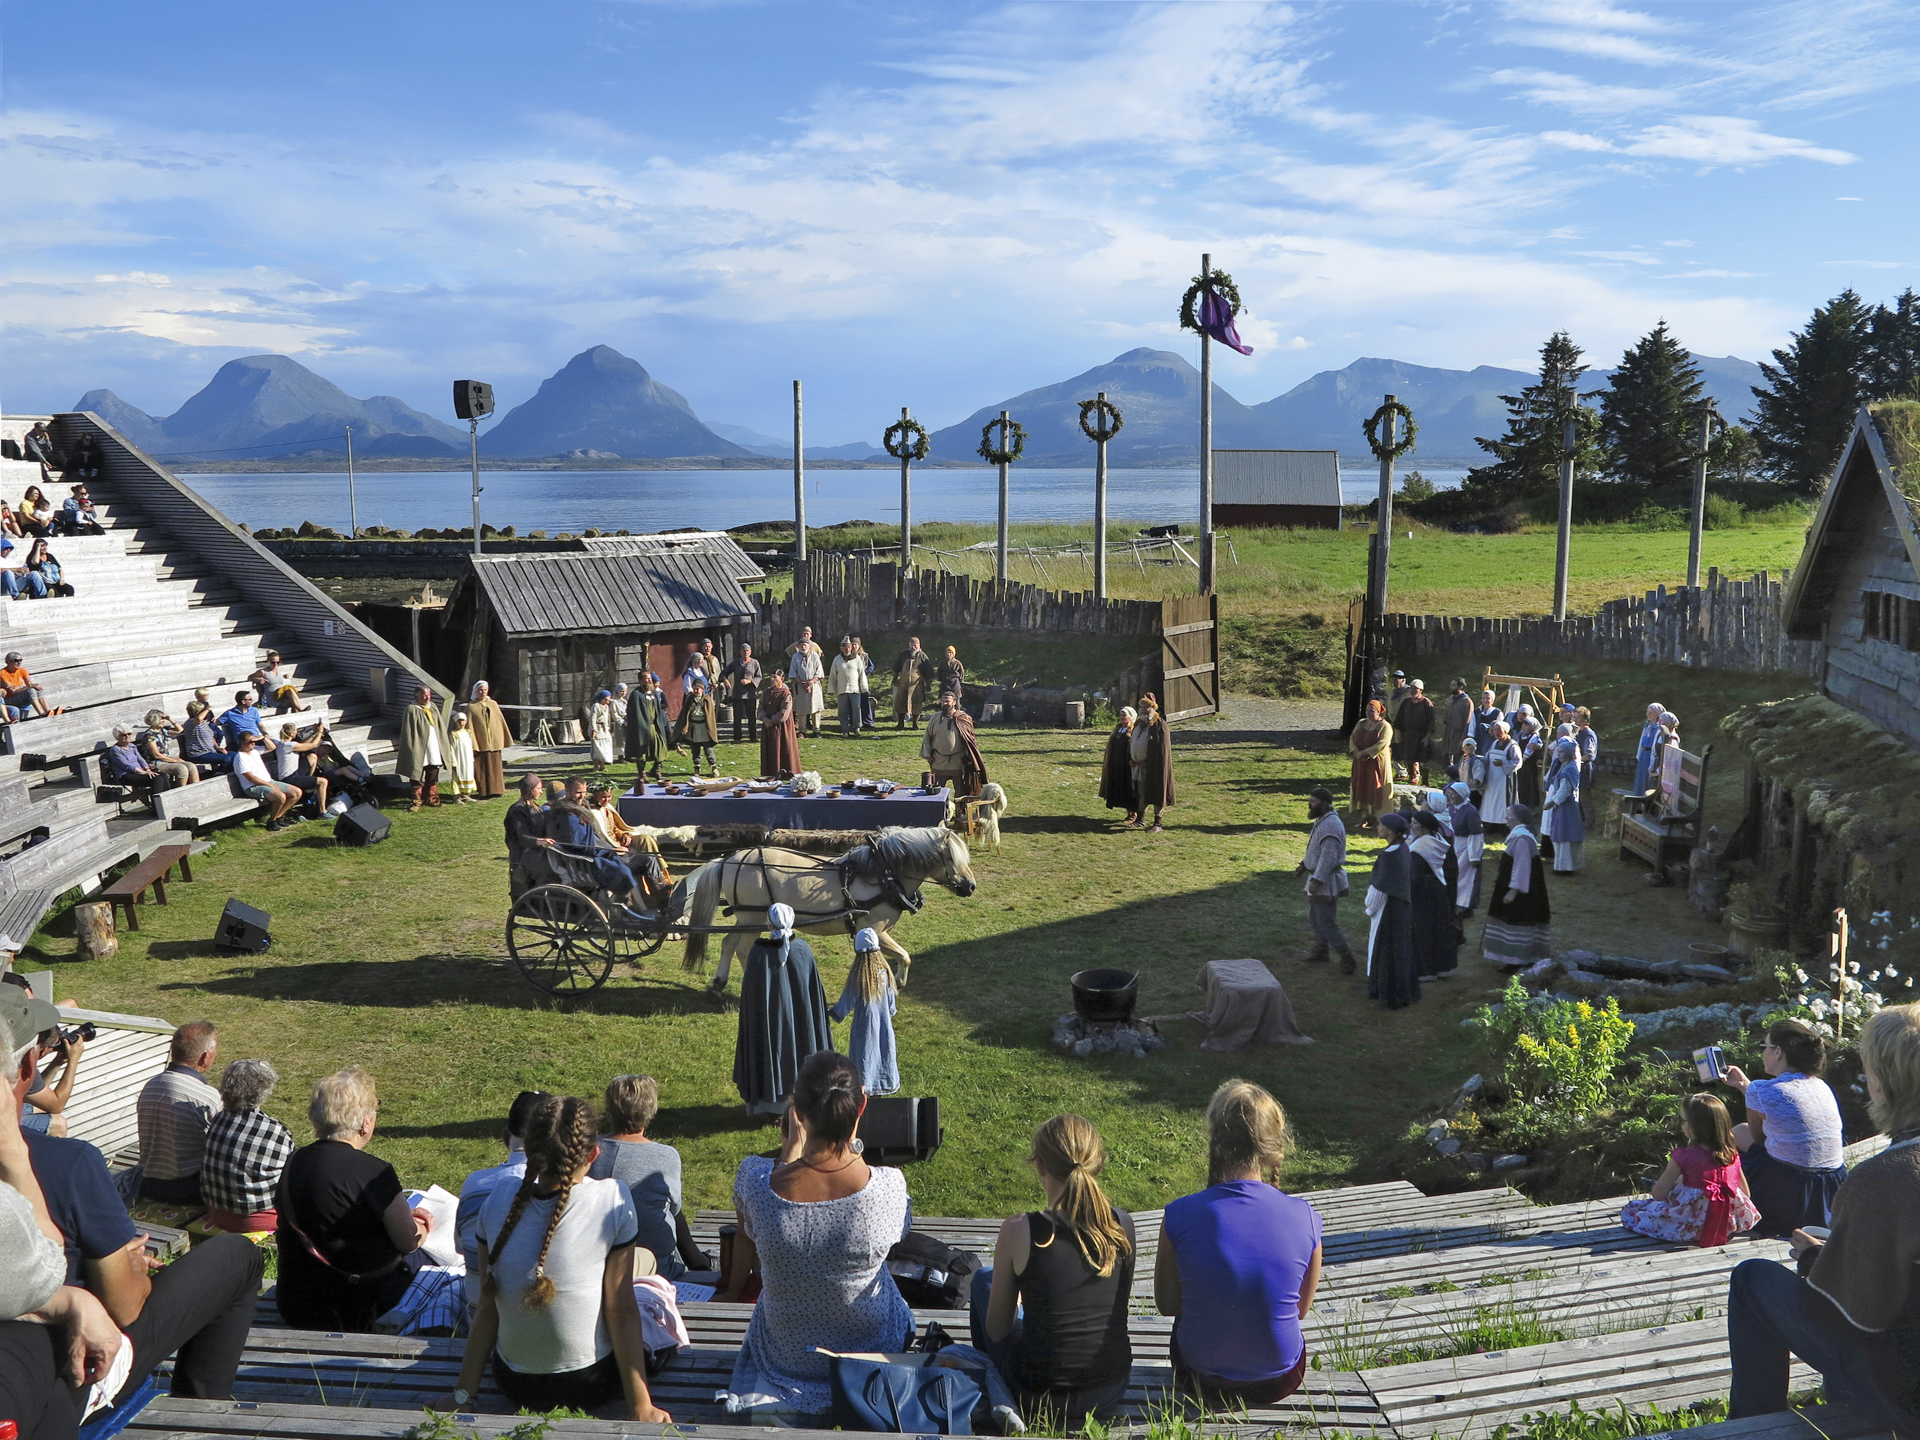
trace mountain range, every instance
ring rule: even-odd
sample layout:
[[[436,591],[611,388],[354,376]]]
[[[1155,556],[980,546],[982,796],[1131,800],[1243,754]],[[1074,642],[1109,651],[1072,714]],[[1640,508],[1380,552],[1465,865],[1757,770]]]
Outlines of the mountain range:
[[[171,417],[151,417],[103,388],[87,392],[75,408],[95,411],[134,443],[160,457],[214,459],[344,453],[344,428],[352,424],[357,456],[451,458],[466,454],[467,433],[386,395],[357,400],[287,356],[262,355],[229,362]],[[1341,369],[1320,372],[1271,400],[1249,405],[1214,386],[1214,443],[1217,448],[1334,449],[1357,461],[1365,457],[1362,423],[1390,392],[1413,410],[1420,426],[1416,461],[1478,459],[1475,437],[1502,434],[1507,410],[1500,398],[1535,382],[1530,372],[1486,366],[1460,371],[1364,357]],[[789,458],[792,443],[740,425],[703,423],[683,396],[656,380],[637,362],[602,344],[575,356],[526,400],[481,432],[480,449],[496,458]],[[1131,466],[1189,465],[1195,462],[1200,373],[1183,355],[1142,346],[1062,382],[1019,393],[930,434],[930,460],[976,463],[981,427],[1007,409],[1028,431],[1022,463],[1085,466],[1093,453],[1078,424],[1079,402],[1103,391],[1124,415],[1125,425],[1109,446],[1110,463]],[[1753,409],[1752,387],[1762,379],[1758,365],[1737,358],[1693,356],[1710,394],[1730,421],[1743,421]],[[870,441],[805,448],[808,460],[885,459]],[[1584,390],[1601,389],[1612,372],[1595,368],[1584,377]]]

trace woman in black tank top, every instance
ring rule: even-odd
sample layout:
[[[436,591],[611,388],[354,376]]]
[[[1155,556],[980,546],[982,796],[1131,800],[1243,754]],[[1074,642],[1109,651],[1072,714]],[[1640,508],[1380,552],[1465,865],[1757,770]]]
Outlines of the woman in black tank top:
[[[1077,1428],[1089,1413],[1102,1421],[1114,1419],[1126,1391],[1131,1365],[1127,1318],[1136,1247],[1132,1217],[1111,1207],[1097,1180],[1105,1155],[1097,1130],[1080,1116],[1064,1115],[1049,1121],[1036,1133],[1031,1157],[1046,1192],[1049,1207],[1004,1221],[996,1245],[994,1267],[977,1272],[973,1280],[971,1326],[974,1344],[986,1352],[1018,1395],[1029,1419],[1042,1411],[1067,1428]]]

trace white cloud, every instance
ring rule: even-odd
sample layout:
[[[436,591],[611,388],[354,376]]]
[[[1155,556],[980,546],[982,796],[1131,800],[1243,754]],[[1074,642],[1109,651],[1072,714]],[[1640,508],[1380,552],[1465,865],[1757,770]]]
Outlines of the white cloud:
[[[1629,156],[1683,160],[1711,165],[1752,166],[1788,157],[1836,165],[1853,164],[1860,158],[1846,151],[1817,145],[1809,141],[1769,134],[1755,121],[1741,117],[1699,115],[1682,117],[1671,123],[1656,124],[1615,140],[1580,132],[1548,131],[1540,136],[1544,142],[1567,149]]]
[[[1533,104],[1554,106],[1578,113],[1593,114],[1614,114],[1668,107],[1677,95],[1674,90],[1604,84],[1578,76],[1543,70],[1522,68],[1497,70],[1488,78],[1494,83],[1516,87]]]

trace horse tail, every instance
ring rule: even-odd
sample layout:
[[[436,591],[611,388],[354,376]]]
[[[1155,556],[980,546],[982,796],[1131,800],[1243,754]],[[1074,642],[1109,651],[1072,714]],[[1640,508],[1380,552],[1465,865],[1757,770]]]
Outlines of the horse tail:
[[[688,883],[688,903],[684,918],[688,927],[684,967],[688,972],[699,972],[705,969],[708,938],[707,927],[711,926],[718,908],[723,868],[727,863],[727,857],[722,857],[703,866],[690,877]]]

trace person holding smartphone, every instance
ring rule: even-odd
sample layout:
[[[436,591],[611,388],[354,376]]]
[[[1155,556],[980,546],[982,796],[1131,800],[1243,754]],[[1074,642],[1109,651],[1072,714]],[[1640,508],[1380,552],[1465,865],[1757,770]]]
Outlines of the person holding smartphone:
[[[1822,1077],[1826,1062],[1826,1042],[1811,1028],[1796,1020],[1780,1020],[1769,1028],[1761,1055],[1768,1079],[1751,1079],[1737,1066],[1727,1067],[1725,1081],[1743,1095],[1747,1120],[1735,1128],[1734,1137],[1753,1198],[1762,1216],[1755,1234],[1782,1237],[1807,1224],[1825,1225],[1847,1170],[1843,1162],[1842,1116],[1832,1089]]]

